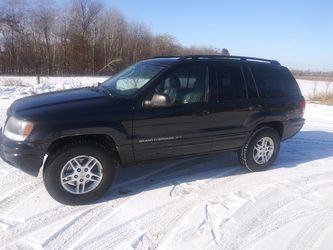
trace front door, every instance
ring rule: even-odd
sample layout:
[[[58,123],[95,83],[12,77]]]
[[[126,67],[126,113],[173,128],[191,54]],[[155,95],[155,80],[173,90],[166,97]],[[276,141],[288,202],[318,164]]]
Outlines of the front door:
[[[210,95],[210,75],[209,65],[200,63],[184,65],[166,74],[156,85],[155,92],[162,94],[167,95],[171,105],[168,107],[163,107],[149,108],[143,107],[136,111],[139,118],[133,121],[133,144],[136,162],[154,159],[168,158],[180,155],[190,155],[203,153],[211,151],[212,137],[210,128],[216,126],[211,120],[211,101],[212,95]],[[151,99],[151,94],[146,97]]]

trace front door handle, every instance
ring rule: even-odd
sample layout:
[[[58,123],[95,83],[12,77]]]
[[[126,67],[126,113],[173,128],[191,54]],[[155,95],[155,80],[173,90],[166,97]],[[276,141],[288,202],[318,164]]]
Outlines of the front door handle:
[[[249,111],[261,111],[263,108],[263,106],[259,104],[257,105],[252,105],[249,107]]]
[[[206,116],[210,114],[210,111],[206,109],[204,110],[202,110],[194,112],[195,115],[200,116]]]

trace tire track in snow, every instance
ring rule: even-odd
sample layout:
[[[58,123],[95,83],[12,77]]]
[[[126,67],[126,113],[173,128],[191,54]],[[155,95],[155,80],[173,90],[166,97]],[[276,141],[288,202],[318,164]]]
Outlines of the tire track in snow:
[[[119,207],[129,199],[128,197],[119,197],[116,199],[99,205],[77,206],[67,206],[61,205],[38,214],[26,219],[25,219],[24,223],[20,223],[16,225],[12,228],[7,231],[4,235],[0,236],[0,245],[3,245],[10,241],[17,241],[26,236],[34,232],[66,218],[73,216],[76,212],[80,214],[73,219],[72,219],[69,225],[65,225],[62,229],[63,229],[75,224],[78,220],[81,225],[85,220],[85,216],[91,218],[91,215],[98,212],[96,211],[103,210],[103,206],[115,208]]]
[[[8,242],[17,241],[24,237],[25,237],[34,232],[66,218],[73,216],[76,212],[80,214],[73,219],[71,219],[70,223],[66,224],[55,236],[51,236],[51,242],[53,238],[62,239],[58,236],[64,236],[64,233],[73,232],[68,235],[75,236],[75,231],[68,229],[73,226],[77,229],[85,225],[85,222],[91,220],[92,223],[95,224],[94,218],[102,214],[97,212],[104,209],[104,207],[116,209],[120,208],[122,204],[127,202],[129,197],[121,198],[111,201],[106,204],[97,205],[90,205],[87,207],[77,207],[65,206],[61,205],[55,208],[50,209],[40,214],[31,217],[27,219],[22,223],[16,225],[12,228],[7,231],[2,238],[0,234],[0,245],[4,245]],[[67,238],[65,235],[64,239],[65,243]]]
[[[42,181],[38,180],[33,181],[27,184],[14,189],[14,190],[10,191],[6,196],[1,198],[0,201],[0,216],[2,216],[9,212],[12,209],[20,204],[25,201],[25,199],[41,189],[42,187]]]
[[[125,199],[119,204],[114,209],[114,204],[109,203],[94,207],[81,214],[77,217],[72,220],[62,228],[45,243],[43,247],[50,249],[56,249],[67,248],[71,247],[83,239],[82,235],[86,235],[86,230],[93,226],[97,224],[100,225],[103,221],[107,220],[120,209],[130,201],[134,199],[134,196],[130,199]]]
[[[169,222],[161,222],[157,224],[152,224],[152,226],[147,232],[142,234],[133,247],[135,249],[155,249],[161,246],[167,240],[175,234],[175,229],[176,225],[181,224],[184,219],[201,205],[207,198],[206,191],[212,189],[211,195],[215,195],[215,187],[221,183],[226,184],[240,177],[233,175],[240,172],[240,168],[232,168],[228,168],[224,171],[211,176],[205,181],[193,181],[184,185],[178,184],[172,188],[168,195],[172,196],[176,196],[176,198],[181,200],[177,204],[183,202],[185,207],[189,206],[191,209],[186,209],[183,213],[177,214],[173,217],[170,217],[170,214],[167,215]],[[207,217],[209,223],[214,224],[213,219],[206,205]],[[218,232],[215,230],[211,233],[218,238]],[[175,187],[180,187],[180,190],[175,191]],[[217,169],[205,171],[208,172],[214,171]],[[219,178],[224,177],[223,180]],[[244,172],[243,168],[241,172]],[[169,204],[164,205],[168,206]]]
[[[315,244],[319,239],[321,235],[326,231],[333,222],[333,208],[331,208],[327,210],[320,213],[319,213],[310,220],[305,226],[295,237],[289,245],[287,250],[294,250],[313,249],[313,248]]]
[[[256,202],[249,200],[237,210],[235,212],[231,217],[233,222],[230,229],[230,225],[227,220],[227,222],[220,225],[220,231],[225,232],[229,232],[222,235],[219,241],[212,242],[211,244],[206,247],[206,249],[232,249],[239,245],[239,238],[245,237],[250,230],[257,225],[261,223],[261,218],[259,218],[259,214],[263,218],[267,217],[267,215],[280,209],[295,199],[290,197],[286,198],[282,194],[280,200],[273,200],[274,204],[269,202],[270,198],[280,193],[278,189],[272,188],[268,188],[256,197]],[[262,203],[262,210],[253,209],[253,205],[257,208]],[[242,225],[242,229],[237,231],[238,225]],[[270,205],[266,206],[267,201]]]
[[[241,246],[243,247],[245,246],[249,248],[252,247],[261,240],[265,237],[277,231],[282,227],[286,226],[287,224],[292,223],[300,219],[311,216],[315,216],[318,215],[327,210],[327,208],[325,209],[311,208],[304,209],[306,208],[301,208],[294,211],[291,211],[289,214],[275,218],[275,220],[270,220],[271,224],[267,224],[259,226],[263,230],[256,234],[254,239],[250,241],[243,245]],[[332,204],[330,209],[333,209]]]
[[[275,198],[276,200],[276,195],[280,193],[281,191],[274,188],[269,188],[264,191],[257,197],[235,193],[233,193],[241,199],[247,200],[232,216],[227,220],[220,222],[220,227],[222,224],[222,228],[227,228],[219,231],[226,232],[230,231],[226,226],[230,222],[234,223],[239,215],[240,218],[248,213],[248,211],[253,210],[253,206],[257,207],[259,202],[264,202],[269,199],[272,199],[275,203],[275,208],[270,207],[270,201],[268,204],[268,210],[257,212],[260,213],[269,214],[274,212],[294,201],[295,197],[289,197],[285,200],[285,195],[282,193],[279,201],[274,201]],[[310,191],[313,192],[320,188],[325,187],[332,185],[332,182],[321,184],[321,178],[326,177],[333,176],[333,172],[332,172],[311,175],[301,176],[305,173],[298,177],[298,182],[307,184],[308,180],[310,179],[313,181],[318,180],[319,184],[314,188]],[[218,242],[219,238],[220,240],[219,244],[214,244],[207,248],[213,248],[220,249],[223,247],[220,244],[223,239],[225,238],[223,234],[213,233],[218,236],[216,238]],[[253,185],[266,185],[263,183],[252,183],[255,179],[253,181],[250,175],[250,180],[244,180],[244,184],[250,187]],[[224,206],[228,211],[229,209],[228,204],[224,204],[226,198],[228,201],[228,197],[224,197],[221,206]],[[185,234],[187,235],[191,232],[195,234],[198,228],[193,228],[193,230],[186,230]],[[284,179],[285,176],[290,174],[281,174],[275,177],[279,179]],[[232,184],[233,179],[224,183],[225,184]],[[178,232],[176,238],[181,238]],[[170,242],[174,242],[175,240],[171,238]],[[246,187],[242,187],[242,189],[246,189]],[[284,185],[282,189],[287,185],[281,184]],[[219,226],[214,226],[217,228]],[[254,201],[258,200],[258,202]]]
[[[181,202],[180,197],[172,202],[144,213],[110,230],[87,242],[82,245],[78,246],[78,249],[113,249],[122,245],[126,241],[133,239],[133,235],[140,239],[136,240],[132,247],[135,248],[141,248],[148,249],[144,246],[150,245],[152,249],[157,247],[159,241],[170,226],[191,209],[196,201],[195,199],[187,200],[189,202]]]
[[[197,206],[189,206],[191,207],[186,206],[177,213],[177,215],[168,220],[164,221],[162,221],[159,223],[153,224],[151,228],[149,229],[148,233],[144,233],[135,243],[133,247],[133,248],[138,250],[153,249],[160,247],[163,242],[167,240],[167,236],[173,233],[174,229],[184,218],[188,214],[195,210]]]
[[[83,232],[85,231],[94,225],[103,223],[103,221],[109,220],[111,216],[113,216],[120,209],[118,205],[118,210],[114,211],[104,207],[105,206],[94,208],[87,214],[85,214],[84,219],[80,217],[78,221],[73,219],[73,223],[66,225],[66,228],[61,229],[58,235],[51,240],[47,245],[47,247],[54,248],[66,246],[69,242],[73,243],[73,238],[76,243],[84,237],[78,238],[77,239],[77,235],[83,235],[77,232]],[[224,176],[239,170],[234,168],[229,169],[229,167],[227,170],[213,177],[220,176]],[[179,178],[179,172],[177,172],[167,176],[167,178],[161,178],[163,179],[167,179],[167,183],[168,182],[172,181],[171,177],[174,176],[174,178]],[[145,180],[142,182],[138,182],[136,187],[132,185],[132,188],[138,189],[138,190],[142,189],[142,183],[145,187],[147,185]],[[137,194],[130,199],[126,199],[124,203],[128,203],[129,201],[133,201],[133,199],[139,199],[141,195]],[[151,178],[158,174],[159,177],[161,170],[157,173],[148,177]],[[149,184],[153,186],[161,183],[161,179],[159,183],[155,183]],[[169,173],[169,167],[167,171]],[[185,170],[184,173],[188,173]]]
[[[82,216],[73,220],[72,223],[77,227],[83,226],[88,227],[86,224],[82,223],[77,224],[75,223],[78,218],[80,222],[86,221],[85,220],[84,216],[90,216],[95,213],[95,216],[90,217],[93,224],[94,224],[93,218],[97,218],[99,210],[103,210],[103,206],[110,206],[114,208],[118,207],[122,204],[131,199],[131,196],[126,196],[116,195],[116,199],[108,202],[107,205],[105,203],[100,205],[91,205],[87,208],[82,210],[82,207],[75,207],[65,206],[61,205],[55,208],[50,209],[40,214],[38,214],[26,219],[24,223],[18,224],[6,232],[2,238],[0,234],[0,245],[6,244],[9,241],[17,241],[33,232],[63,219],[69,217],[77,212],[81,212]],[[130,184],[139,186],[143,184],[147,187],[147,180],[156,177],[160,175],[164,172],[168,173],[172,168],[178,168],[179,164],[189,161],[187,160],[186,160],[172,164],[170,164],[165,167],[158,170],[152,172],[146,175],[114,186],[116,190],[111,192],[109,196],[111,196],[116,193],[120,189],[125,186]],[[15,204],[20,202],[15,195],[11,201],[13,205],[11,207],[18,204]],[[87,209],[89,211],[95,210],[95,212],[87,213]],[[150,183],[150,185],[157,185],[154,183]],[[65,228],[70,227],[70,226],[65,226]],[[20,197],[25,195],[23,193]]]
[[[98,249],[113,248],[121,245],[126,241],[134,237],[132,235],[139,235],[134,248],[153,249],[160,245],[162,241],[170,231],[174,230],[173,226],[183,218],[186,214],[191,212],[196,206],[204,201],[207,197],[206,192],[211,189],[214,194],[215,187],[226,179],[218,179],[217,176],[224,177],[228,172],[240,171],[233,168],[224,173],[220,173],[214,176],[215,179],[211,180],[205,185],[205,189],[201,189],[197,192],[192,192],[176,197],[175,200],[136,217],[119,226],[108,231],[84,244],[85,245],[78,246],[79,249],[84,248],[91,248]],[[233,176],[232,179],[239,178],[239,176]],[[113,242],[109,242],[111,238]]]
[[[206,249],[219,249],[223,248],[229,249],[228,245],[234,245],[235,235],[240,234],[239,230],[229,235],[230,240],[224,245],[223,241],[227,237],[228,239],[228,232],[237,230],[237,225],[251,225],[250,219],[253,218],[256,220],[256,226],[251,227],[246,231],[243,230],[243,235],[240,239],[244,240],[251,230],[249,229],[255,230],[255,227],[260,227],[260,223],[264,223],[269,217],[269,213],[275,214],[276,212],[287,205],[295,199],[299,198],[299,194],[303,194],[301,198],[305,198],[305,194],[312,194],[320,189],[332,186],[333,182],[329,181],[322,184],[322,179],[323,177],[330,180],[333,175],[333,171],[328,171],[327,173],[323,173],[303,176],[304,172],[297,180],[292,182],[291,189],[296,189],[295,197],[290,197],[290,193],[284,194],[280,192],[287,186],[291,185],[280,184],[280,190],[272,188],[266,190],[257,197],[254,198],[258,201],[254,203],[250,201],[247,202],[232,215],[229,220],[221,226],[221,231],[225,231],[227,236],[223,237],[218,245],[212,244]],[[277,224],[271,221],[265,226],[268,228],[276,229],[276,226],[281,226],[292,221],[293,218],[288,218],[283,223]],[[230,228],[228,223],[229,221],[236,222],[236,229],[232,227]],[[257,208],[264,205],[260,203],[268,203],[267,207],[260,210]],[[276,178],[284,179],[285,174],[276,176]],[[309,180],[311,180],[312,187],[306,188]],[[277,208],[274,209],[269,207],[271,203]],[[256,238],[259,240],[264,236],[260,232],[260,237]],[[277,216],[276,220],[280,222],[281,217]],[[303,183],[303,188],[298,186]],[[278,195],[281,200],[276,200]],[[306,211],[301,210],[301,215]],[[314,214],[317,210],[311,210]],[[247,182],[251,185],[250,181]],[[268,211],[272,209],[272,212]]]
[[[44,222],[40,223],[41,226],[41,224],[43,225],[52,223],[52,221],[42,221]],[[57,211],[49,211],[47,212],[45,217],[48,218],[49,218],[49,213],[55,212]],[[69,211],[68,215],[66,216],[69,216],[75,212],[76,211]],[[62,213],[60,213],[60,219],[64,218],[64,214]],[[27,223],[29,225],[31,225],[31,221],[29,222],[28,220]],[[50,217],[54,219],[56,217],[53,215]],[[34,228],[38,230],[40,228],[36,227],[38,228]],[[327,176],[327,174],[323,174],[326,176]],[[31,231],[31,229],[33,228],[29,227]],[[78,209],[81,210],[81,209],[82,208]]]
[[[13,170],[15,171],[10,171],[9,173],[4,175],[0,177],[0,187],[1,193],[0,200],[4,194],[9,191],[15,188],[17,188],[17,184],[19,183],[26,182],[28,181],[25,179],[31,180],[28,175],[19,172],[19,171]]]
[[[243,245],[240,246],[248,248],[254,245],[259,241],[270,234],[275,232],[287,224],[308,216],[315,215],[323,211],[327,210],[327,207],[333,207],[333,202],[328,202],[330,203],[324,205],[323,208],[318,208],[317,203],[321,205],[321,198],[317,196],[313,200],[310,196],[317,191],[325,188],[333,186],[333,182],[331,181],[323,183],[319,180],[318,182],[307,189],[305,188],[301,188],[297,189],[295,200],[298,199],[303,199],[311,201],[311,206],[307,207],[303,207],[298,209],[294,211],[288,211],[288,214],[273,213],[272,217],[266,218],[268,219],[263,219],[261,224],[257,225],[252,232],[253,238]]]
[[[211,205],[207,204],[206,203],[205,210],[205,220],[207,223],[209,227],[209,230],[213,240],[213,242],[218,243],[220,240],[222,236],[219,230],[219,225],[221,222],[219,218],[219,215],[214,211],[212,211]]]
[[[216,246],[209,249],[232,249],[237,246],[243,249],[247,249],[268,235],[276,231],[283,226],[300,218],[318,213],[318,207],[308,207],[299,209],[286,214],[281,214],[277,212],[299,198],[307,198],[306,196],[320,189],[328,187],[333,185],[333,182],[329,182],[325,184],[319,183],[306,190],[298,189],[297,191],[290,194],[290,192],[276,192],[276,190],[269,193],[258,199],[254,206],[247,204],[237,211],[237,214],[235,214],[234,219],[237,223],[232,233],[230,233],[229,239],[224,239]],[[264,207],[260,209],[257,208],[263,205],[264,202]],[[224,230],[231,230],[226,227],[225,226]],[[238,229],[238,225],[242,225],[242,227]]]
[[[238,167],[230,167],[221,172],[216,173],[215,175],[211,175],[210,173],[216,171],[214,172],[218,171],[218,169],[214,169],[208,170],[202,173],[200,173],[200,178],[193,178],[193,181],[189,182],[183,182],[180,180],[176,180],[177,184],[173,185],[169,193],[170,197],[177,196],[184,196],[196,191],[200,191],[201,189],[206,188],[207,183],[208,184],[212,184],[211,185],[215,183],[215,185],[221,183],[221,180],[218,178],[223,178],[223,184],[225,184],[235,180],[235,174],[245,172],[244,168]],[[203,181],[197,179],[204,179],[203,175],[207,174],[207,180]],[[185,177],[183,178],[188,178],[189,176]]]
[[[18,223],[14,226],[10,228],[4,234],[0,235],[0,246],[4,246],[10,242],[12,243],[21,239],[38,230],[51,224],[61,220],[75,214],[75,212],[80,212],[84,213],[86,211],[79,207],[72,207],[60,206],[55,208],[52,208],[40,214],[33,216],[29,218],[25,219],[24,223]]]

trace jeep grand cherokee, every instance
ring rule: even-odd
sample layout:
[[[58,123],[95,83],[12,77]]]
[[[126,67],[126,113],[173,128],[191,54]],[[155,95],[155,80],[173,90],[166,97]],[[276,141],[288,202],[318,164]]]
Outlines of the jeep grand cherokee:
[[[153,58],[136,63],[98,86],[56,92],[26,97],[15,101],[8,110],[8,117],[0,137],[0,153],[3,160],[29,174],[37,176],[41,169],[46,189],[53,198],[65,204],[83,204],[91,202],[102,196],[109,188],[114,177],[116,165],[129,166],[149,161],[226,151],[237,151],[240,163],[251,171],[260,171],[269,168],[276,159],[279,152],[280,142],[296,134],[304,124],[303,118],[305,102],[297,83],[288,69],[280,65],[277,61],[247,57],[192,55]]]

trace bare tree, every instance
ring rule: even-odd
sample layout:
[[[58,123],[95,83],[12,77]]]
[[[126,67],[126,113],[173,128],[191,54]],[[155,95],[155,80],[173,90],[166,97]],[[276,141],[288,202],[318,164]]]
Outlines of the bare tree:
[[[98,16],[102,9],[100,2],[89,0],[74,0],[71,7],[70,26],[70,36],[72,46],[73,58],[76,62],[78,67],[84,70],[84,73],[94,73],[94,63],[96,38],[97,36],[95,32],[93,32],[97,30],[97,26]]]
[[[180,45],[175,38],[168,34],[154,35],[146,25],[134,22],[129,23],[119,10],[106,8],[97,0],[71,0],[69,4],[60,8],[56,8],[52,0],[1,0],[0,5],[0,72],[10,74],[44,74],[48,75],[57,74],[78,74],[113,73],[139,60],[160,55],[209,54],[225,54],[227,50],[221,50],[209,47],[185,47]]]
[[[221,54],[225,56],[230,56],[230,55],[229,51],[225,48],[223,48]]]
[[[44,42],[46,47],[47,69],[47,74],[51,75],[53,74],[54,48],[55,41],[53,38],[54,34],[55,14],[55,8],[52,1],[39,0],[37,7],[33,11],[32,22],[35,29],[34,32],[37,33],[41,33],[42,41],[41,47],[44,47]]]

